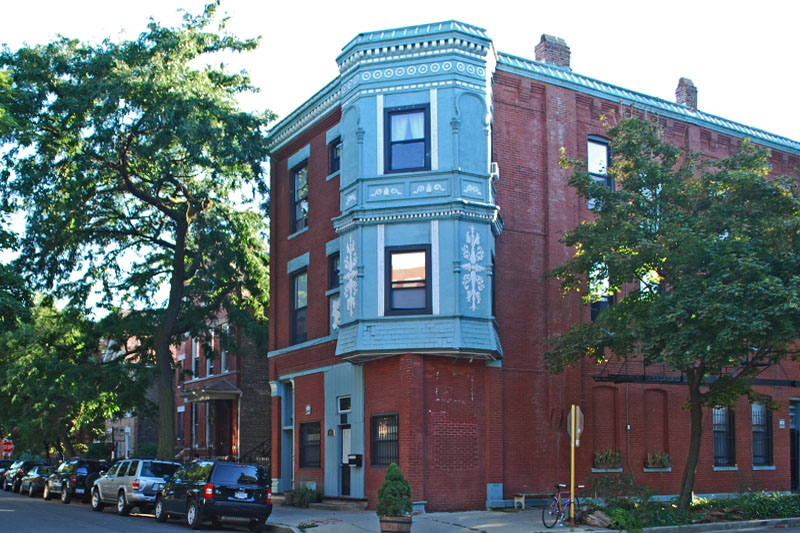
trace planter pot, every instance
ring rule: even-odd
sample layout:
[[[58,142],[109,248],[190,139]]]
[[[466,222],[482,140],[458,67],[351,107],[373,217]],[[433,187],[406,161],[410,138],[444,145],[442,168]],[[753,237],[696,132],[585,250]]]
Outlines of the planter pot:
[[[412,518],[410,517],[380,517],[380,525],[382,533],[399,532],[411,532]]]
[[[294,496],[293,492],[289,491],[288,491],[284,493],[284,505],[289,506],[293,506],[294,504]]]
[[[621,460],[620,462],[608,463],[596,463],[594,464],[594,468],[601,469],[616,469],[621,468]]]

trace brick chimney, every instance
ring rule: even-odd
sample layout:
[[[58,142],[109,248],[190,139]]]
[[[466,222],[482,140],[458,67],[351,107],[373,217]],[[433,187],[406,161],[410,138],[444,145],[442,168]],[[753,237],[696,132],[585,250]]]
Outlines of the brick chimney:
[[[562,38],[549,35],[543,34],[540,41],[535,48],[535,60],[556,66],[570,68],[570,49]]]
[[[676,89],[676,102],[686,106],[693,110],[697,110],[697,89],[691,80],[682,76]]]

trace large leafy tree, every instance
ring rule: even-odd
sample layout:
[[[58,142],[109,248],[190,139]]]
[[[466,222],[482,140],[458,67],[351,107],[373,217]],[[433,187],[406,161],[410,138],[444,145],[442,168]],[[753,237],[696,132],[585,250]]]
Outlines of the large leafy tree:
[[[568,262],[554,271],[565,292],[583,291],[585,304],[608,291],[626,294],[617,304],[600,313],[594,322],[576,324],[556,339],[545,357],[546,367],[554,373],[587,357],[601,363],[610,359],[640,359],[644,365],[663,364],[685,375],[691,424],[691,435],[678,506],[689,508],[700,448],[703,406],[726,406],[742,395],[764,401],[752,388],[752,378],[770,364],[795,356],[800,328],[800,213],[796,185],[790,179],[768,179],[767,151],[744,139],[737,154],[715,162],[684,152],[665,141],[657,124],[629,117],[608,129],[615,161],[609,171],[615,182],[613,190],[593,180],[580,162],[564,159],[564,164],[574,170],[568,182],[583,199],[594,199],[595,214],[563,237],[563,242],[576,251]]]
[[[75,455],[77,445],[90,442],[104,431],[103,422],[127,410],[139,412],[149,408],[143,394],[152,381],[152,367],[143,363],[119,357],[104,358],[96,324],[80,312],[73,310],[58,311],[52,305],[40,303],[33,307],[29,320],[19,322],[15,329],[0,334],[0,397],[4,406],[0,413],[0,426],[4,427],[19,449],[40,453],[55,448],[69,456]]]
[[[92,45],[64,39],[41,46],[0,52],[0,67],[8,72],[12,97],[0,102],[13,126],[0,139],[5,145],[3,191],[5,201],[15,201],[27,216],[20,257],[34,283],[75,305],[93,303],[117,312],[114,332],[122,346],[125,336],[137,335],[143,356],[154,352],[159,372],[159,457],[171,457],[174,452],[174,372],[170,346],[182,333],[203,331],[223,307],[250,331],[252,342],[264,342],[268,288],[264,217],[232,201],[246,191],[263,199],[268,192],[262,164],[267,155],[264,130],[273,115],[241,112],[235,99],[240,93],[254,90],[245,74],[228,74],[223,66],[209,66],[210,54],[251,51],[258,41],[239,39],[220,30],[209,30],[219,3],[209,5],[201,16],[186,15],[180,28],[167,28],[153,21],[136,40]]]

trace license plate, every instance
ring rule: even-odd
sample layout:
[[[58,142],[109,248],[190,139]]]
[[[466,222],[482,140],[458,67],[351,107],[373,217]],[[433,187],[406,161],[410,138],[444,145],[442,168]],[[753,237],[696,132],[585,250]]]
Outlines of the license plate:
[[[240,499],[247,499],[247,492],[245,491],[236,491],[235,494],[235,498]]]
[[[78,494],[82,494],[84,493],[84,489],[82,488],[75,488],[75,493]]]

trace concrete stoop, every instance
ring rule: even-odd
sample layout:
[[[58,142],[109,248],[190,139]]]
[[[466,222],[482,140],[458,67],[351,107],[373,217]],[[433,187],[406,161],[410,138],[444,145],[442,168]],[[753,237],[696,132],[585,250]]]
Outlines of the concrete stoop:
[[[336,511],[363,511],[367,509],[367,500],[353,499],[327,498],[323,498],[322,502],[309,504],[309,508],[321,510]]]

